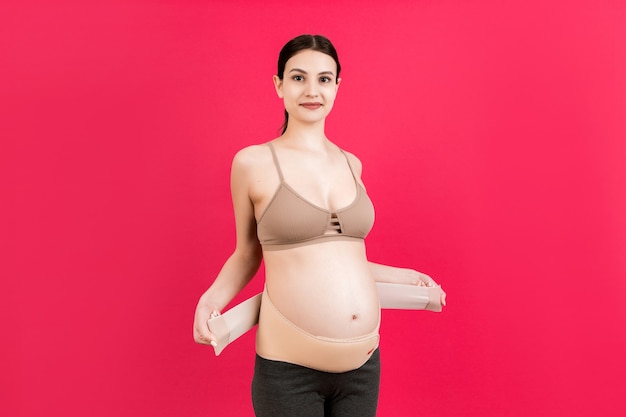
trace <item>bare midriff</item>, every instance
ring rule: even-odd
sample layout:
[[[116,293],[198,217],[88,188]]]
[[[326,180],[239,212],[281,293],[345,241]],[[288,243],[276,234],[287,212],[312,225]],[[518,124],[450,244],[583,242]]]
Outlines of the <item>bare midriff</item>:
[[[266,273],[266,286],[274,306],[292,323],[312,335],[339,339],[356,337],[372,333],[379,325],[379,302],[375,282],[368,264],[363,241],[328,241],[283,250],[265,251],[264,258]]]

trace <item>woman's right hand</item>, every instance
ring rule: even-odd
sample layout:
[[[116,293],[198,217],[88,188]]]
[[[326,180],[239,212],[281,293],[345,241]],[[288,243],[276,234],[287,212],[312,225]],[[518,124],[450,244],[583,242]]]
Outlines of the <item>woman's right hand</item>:
[[[194,320],[193,335],[196,343],[208,345],[217,346],[217,340],[214,334],[210,332],[208,324],[209,319],[220,315],[219,311],[215,308],[209,305],[199,303],[196,309]]]

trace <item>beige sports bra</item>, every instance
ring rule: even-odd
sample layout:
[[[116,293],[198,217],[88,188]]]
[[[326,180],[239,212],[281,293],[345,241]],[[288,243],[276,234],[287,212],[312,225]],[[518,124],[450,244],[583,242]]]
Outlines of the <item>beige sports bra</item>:
[[[332,212],[309,202],[300,195],[285,182],[276,153],[271,143],[268,143],[280,180],[280,184],[277,190],[257,222],[257,236],[264,250],[280,250],[329,241],[344,240],[363,240],[372,228],[374,220],[374,210],[373,205],[362,186],[358,182],[347,155],[343,152],[355,182],[357,192],[354,201],[346,207]]]

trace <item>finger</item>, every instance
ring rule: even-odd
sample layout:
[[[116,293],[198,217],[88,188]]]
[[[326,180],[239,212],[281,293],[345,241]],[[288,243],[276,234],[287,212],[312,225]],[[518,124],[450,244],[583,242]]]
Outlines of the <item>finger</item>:
[[[416,285],[421,286],[425,286],[427,281],[424,278],[424,274],[423,274],[418,271],[417,277],[417,281]]]
[[[196,325],[194,329],[194,339],[197,343],[202,344],[210,344],[214,346],[217,344],[215,336],[212,333],[208,325],[208,319],[204,326],[200,325]]]
[[[210,330],[209,319],[206,323],[207,331],[207,335],[208,343],[214,347],[217,347],[217,339]],[[218,317],[220,313],[215,311],[211,313],[211,318]]]
[[[433,286],[435,285],[434,281],[429,275],[422,273],[420,273],[420,279],[424,284],[426,286]]]
[[[208,339],[198,330],[196,329],[194,332],[194,341],[199,344],[206,344],[208,343]]]
[[[217,342],[214,337],[211,333],[207,334],[198,333],[197,337],[195,338],[196,342],[200,344],[211,345],[215,347],[217,347]]]
[[[216,309],[212,309],[210,313],[208,319],[200,319],[199,322],[200,323],[204,322],[204,325],[196,325],[195,329],[195,339],[197,343],[211,345],[217,348],[217,339],[210,330],[209,321],[213,318],[220,316],[220,312]]]

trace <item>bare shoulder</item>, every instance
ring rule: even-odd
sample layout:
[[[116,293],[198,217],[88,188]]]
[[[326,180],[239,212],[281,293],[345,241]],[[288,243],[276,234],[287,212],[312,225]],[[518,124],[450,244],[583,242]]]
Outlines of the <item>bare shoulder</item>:
[[[231,174],[231,187],[244,189],[249,197],[255,204],[262,203],[267,195],[272,195],[279,183],[279,179],[277,171],[274,165],[270,147],[265,143],[246,147],[237,152],[233,158]]]
[[[362,172],[362,163],[358,157],[352,153],[344,150],[345,154],[346,154],[349,161],[355,172],[358,176],[360,176]]]
[[[238,151],[233,158],[232,167],[233,172],[246,173],[250,175],[267,168],[267,164],[272,162],[270,150],[266,144],[260,144],[258,145],[250,145]]]
[[[271,157],[270,152],[266,144],[259,144],[257,145],[251,145],[244,148],[238,151],[235,155],[233,159],[233,163],[242,166],[253,166],[267,157]]]

